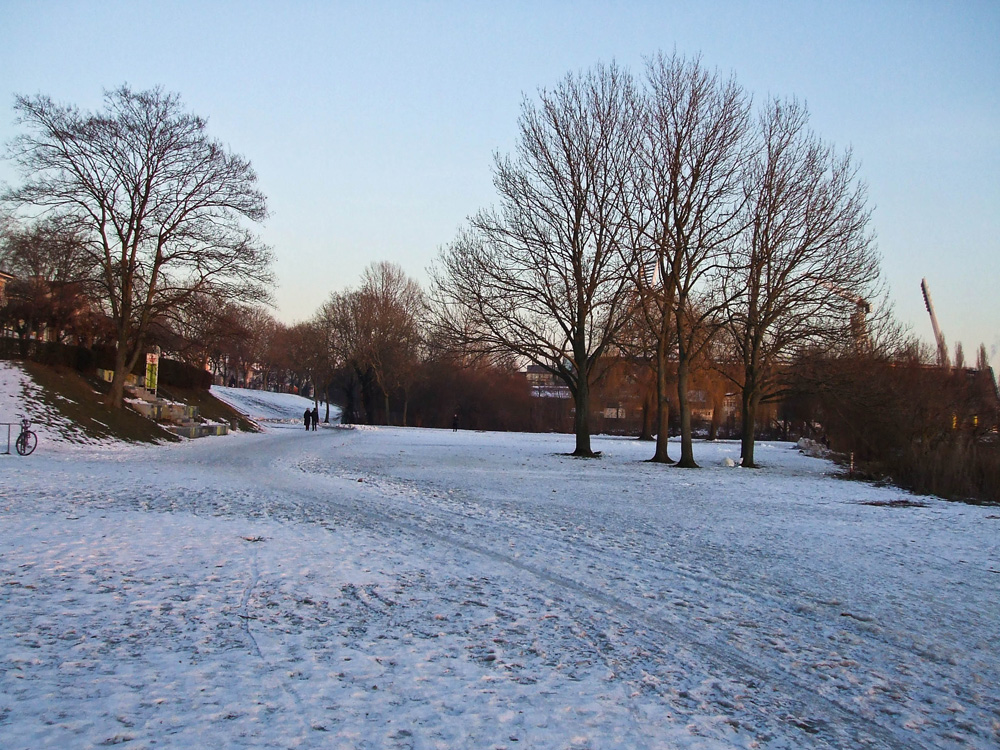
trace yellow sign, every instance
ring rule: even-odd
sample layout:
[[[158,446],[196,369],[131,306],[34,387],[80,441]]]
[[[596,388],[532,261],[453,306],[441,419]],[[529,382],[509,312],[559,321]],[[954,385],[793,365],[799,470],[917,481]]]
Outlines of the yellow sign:
[[[149,391],[155,393],[157,388],[158,368],[158,361],[159,355],[156,353],[148,353],[146,357],[147,368],[146,366],[145,388]]]

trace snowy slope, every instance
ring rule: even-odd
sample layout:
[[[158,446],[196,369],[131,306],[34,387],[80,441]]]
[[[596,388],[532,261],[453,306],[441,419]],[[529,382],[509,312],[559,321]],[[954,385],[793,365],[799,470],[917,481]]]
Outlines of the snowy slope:
[[[268,423],[272,425],[291,424],[302,424],[304,410],[313,408],[315,402],[295,394],[282,393],[218,386],[212,386],[211,391],[212,395],[258,423]],[[330,424],[340,423],[340,408],[330,405]],[[319,409],[321,420],[325,418],[325,404],[321,404]]]
[[[568,436],[480,433],[384,428],[376,431],[280,430],[109,452],[83,447],[0,459],[0,746],[7,748],[68,747],[395,748],[995,748],[1000,742],[1000,662],[997,657],[1000,510],[926,500],[923,508],[886,505],[907,495],[831,477],[832,466],[779,443],[759,446],[759,472],[724,467],[737,444],[696,444],[701,472],[645,464],[652,446],[625,439],[595,438],[601,460],[572,460]]]

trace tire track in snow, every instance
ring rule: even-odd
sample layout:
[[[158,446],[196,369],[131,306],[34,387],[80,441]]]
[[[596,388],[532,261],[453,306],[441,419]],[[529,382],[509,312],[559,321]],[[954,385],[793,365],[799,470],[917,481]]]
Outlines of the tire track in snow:
[[[853,747],[928,748],[912,731],[903,736],[892,728],[816,692],[814,686],[803,682],[792,673],[782,669],[767,670],[737,650],[716,641],[706,641],[694,627],[686,627],[628,601],[539,565],[525,561],[513,554],[499,551],[472,540],[466,528],[455,522],[454,516],[470,521],[467,515],[432,513],[426,503],[419,504],[419,513],[407,508],[379,503],[377,512],[360,500],[352,502],[330,496],[323,501],[330,507],[337,507],[356,522],[364,517],[366,528],[388,526],[467,551],[526,573],[560,591],[567,591],[603,606],[608,614],[617,614],[622,627],[638,620],[651,632],[645,648],[666,658],[674,658],[659,645],[662,641],[681,642],[697,652],[714,673],[724,674],[742,683],[747,675],[762,685],[782,684],[778,697],[792,701],[793,713],[783,716],[755,702],[759,716],[766,721],[779,720],[808,732],[812,741],[828,744],[818,731],[832,731],[849,736],[834,738],[834,747],[842,747],[845,740]],[[404,494],[422,494],[418,486],[383,480],[376,482],[353,482],[342,476],[332,476],[331,481],[356,494],[360,483],[362,495],[373,491],[381,497],[396,484]],[[295,482],[278,482],[271,474],[266,482],[280,488],[297,487]],[[294,462],[295,469],[302,472],[309,462]],[[832,714],[832,721],[820,718]],[[494,528],[502,523],[494,520]],[[295,495],[303,490],[293,489]]]
[[[974,707],[984,728],[974,736],[989,743],[987,727],[992,716],[1000,714],[997,701],[964,678],[986,671],[988,681],[991,668],[978,660],[962,671],[944,645],[923,643],[908,632],[873,623],[871,617],[842,610],[851,608],[785,584],[754,580],[748,594],[747,581],[711,574],[687,563],[684,567],[671,566],[670,575],[726,592],[745,605],[735,607],[761,616],[768,611],[780,613],[779,625],[757,632],[758,623],[743,617],[729,617],[734,636],[747,639],[747,648],[764,654],[770,646],[796,660],[789,665],[792,669],[801,662],[816,678],[807,682],[778,662],[770,663],[771,673],[797,683],[802,690],[812,692],[821,687],[844,690],[844,697],[858,702],[871,699],[871,709],[895,718],[905,708],[917,723],[928,718],[928,702],[919,693],[927,688],[939,703],[935,708],[939,714],[953,712],[954,698]],[[587,538],[575,538],[572,544],[553,538],[538,542],[541,532],[533,517],[523,527],[512,524],[509,511],[519,509],[511,503],[501,518],[495,501],[480,501],[471,491],[445,492],[439,482],[367,476],[365,483],[374,487],[381,500],[412,500],[411,508],[395,508],[405,516],[418,507],[420,512],[412,517],[422,524],[433,515],[429,505],[445,506],[429,525],[473,540],[491,537],[504,540],[531,531],[525,539],[538,546],[538,557],[546,560],[559,545],[571,551],[574,558],[583,558],[577,568],[586,569],[588,559],[609,570],[608,555]],[[876,669],[853,670],[838,676],[839,681],[831,682],[829,668],[851,668],[867,663],[870,652],[881,660],[898,664],[902,677],[891,677]],[[654,613],[636,602],[614,597],[697,638],[702,631],[672,618],[662,619],[667,611]],[[921,731],[933,732],[940,742],[954,744],[953,726],[933,721]],[[822,697],[860,718],[868,706],[847,706],[836,697]],[[864,652],[852,660],[830,653],[830,648]],[[918,736],[907,726],[904,745],[920,747]],[[748,661],[754,655],[727,645],[727,651]],[[299,468],[323,471],[321,462],[302,461]],[[846,641],[832,643],[829,631],[845,634]],[[789,623],[793,642],[784,647],[789,638],[780,625]],[[887,731],[903,732],[900,722],[888,725]],[[968,720],[961,720],[962,733],[970,731]],[[796,601],[819,606],[788,607]],[[886,651],[895,654],[891,660],[883,659]],[[856,683],[857,676],[867,679],[864,685]],[[590,590],[605,593],[573,579]],[[800,628],[794,622],[808,624]],[[516,564],[524,565],[523,556]],[[911,671],[915,662],[918,672]]]

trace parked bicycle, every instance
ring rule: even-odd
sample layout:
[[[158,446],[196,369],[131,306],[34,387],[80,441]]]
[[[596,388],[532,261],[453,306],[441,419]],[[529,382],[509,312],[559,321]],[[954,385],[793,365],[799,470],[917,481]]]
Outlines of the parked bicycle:
[[[35,433],[30,430],[31,422],[28,418],[21,418],[20,425],[21,430],[15,441],[15,448],[18,454],[25,456],[30,455],[35,449],[37,445],[37,437]],[[17,423],[0,423],[8,427],[7,446],[7,450],[4,455],[10,455],[10,446],[11,428]]]
[[[15,443],[15,448],[18,454],[22,456],[30,455],[34,451],[37,444],[37,437],[35,433],[30,430],[31,423],[29,419],[23,418],[21,421],[21,431]]]

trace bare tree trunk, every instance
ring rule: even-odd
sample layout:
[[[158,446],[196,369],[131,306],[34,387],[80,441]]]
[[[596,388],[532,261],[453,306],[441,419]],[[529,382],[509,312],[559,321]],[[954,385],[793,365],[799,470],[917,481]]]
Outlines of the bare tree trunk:
[[[590,396],[588,379],[582,373],[574,393],[574,401],[576,409],[574,423],[576,446],[572,455],[579,457],[594,457],[591,445],[589,418],[589,408]]]
[[[756,415],[757,399],[751,388],[745,386],[742,395],[742,406],[743,412],[741,430],[741,466],[745,468],[757,468],[754,459]]]
[[[689,365],[685,358],[681,357],[678,363],[678,402],[681,425],[681,457],[677,465],[683,468],[699,468],[693,457],[693,447],[690,408],[688,397]]]
[[[644,441],[653,441],[654,429],[656,425],[656,418],[658,414],[658,408],[656,395],[655,391],[646,390],[644,394],[642,406],[642,418],[641,431],[639,436],[639,440]]]
[[[126,375],[126,353],[123,346],[120,342],[115,352],[113,377],[112,379],[110,389],[104,400],[106,406],[113,408],[118,408],[122,405],[124,397],[124,390]]]
[[[661,463],[674,463],[668,454],[669,440],[669,397],[668,388],[669,384],[667,354],[666,350],[669,338],[661,332],[657,346],[657,433],[656,448],[651,461]],[[664,321],[668,320],[665,315]]]

